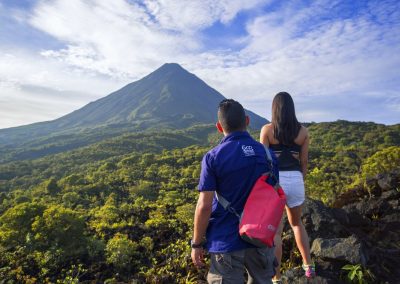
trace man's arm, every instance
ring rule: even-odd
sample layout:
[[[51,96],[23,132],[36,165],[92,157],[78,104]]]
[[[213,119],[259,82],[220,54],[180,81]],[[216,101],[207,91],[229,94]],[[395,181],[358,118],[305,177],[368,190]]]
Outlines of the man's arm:
[[[195,244],[201,244],[203,241],[209,221],[212,209],[212,203],[214,195],[214,191],[204,191],[200,193],[195,211],[194,222],[194,230],[192,242]],[[192,248],[191,256],[193,262],[196,266],[200,266],[204,265],[203,258],[203,248]]]

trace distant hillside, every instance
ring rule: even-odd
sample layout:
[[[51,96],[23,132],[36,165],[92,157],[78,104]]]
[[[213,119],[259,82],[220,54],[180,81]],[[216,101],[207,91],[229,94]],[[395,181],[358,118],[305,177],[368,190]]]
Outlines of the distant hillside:
[[[104,162],[108,159],[119,159],[124,155],[136,154],[141,155],[147,152],[160,153],[164,150],[182,148],[192,146],[198,146],[208,150],[219,142],[221,136],[212,125],[200,125],[181,130],[149,131],[111,136],[103,139],[99,142],[93,142],[98,138],[82,132],[80,141],[87,141],[87,146],[80,146],[76,144],[73,149],[68,149],[70,144],[76,143],[75,136],[64,135],[65,145],[51,140],[42,141],[43,146],[36,145],[35,147],[21,149],[0,155],[0,192],[6,188],[20,187],[24,188],[38,183],[32,180],[41,180],[53,176],[59,178],[75,172],[80,172],[100,161]],[[344,190],[345,186],[353,182],[353,176],[358,173],[364,160],[378,151],[393,146],[400,146],[400,124],[389,126],[380,124],[360,122],[341,121],[325,123],[313,123],[308,125],[311,139],[309,158],[309,168],[307,188],[312,191],[311,196],[327,203],[332,202],[336,195]],[[256,140],[259,136],[259,130],[249,131]],[[104,137],[104,131],[98,130],[99,134]]]
[[[181,129],[198,124],[210,124],[215,122],[217,106],[224,96],[193,74],[188,72],[179,65],[174,63],[166,64],[140,80],[129,84],[117,91],[58,119],[52,121],[36,123],[30,125],[0,130],[0,149],[5,146],[10,147],[27,145],[44,140],[60,138],[83,132],[87,133],[93,129],[105,131],[105,135],[112,133],[112,135],[124,133],[128,131],[134,131],[150,129]],[[268,121],[247,110],[247,112],[251,119],[251,127],[255,129],[259,128]],[[74,142],[79,146],[86,143],[78,140]]]

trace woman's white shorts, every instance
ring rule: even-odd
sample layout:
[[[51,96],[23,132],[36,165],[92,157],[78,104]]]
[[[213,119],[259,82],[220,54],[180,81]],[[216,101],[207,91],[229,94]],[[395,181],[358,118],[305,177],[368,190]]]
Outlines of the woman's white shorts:
[[[301,172],[297,171],[279,171],[279,182],[286,195],[287,203],[286,201],[288,207],[291,208],[302,205],[305,199],[305,190],[303,176]]]

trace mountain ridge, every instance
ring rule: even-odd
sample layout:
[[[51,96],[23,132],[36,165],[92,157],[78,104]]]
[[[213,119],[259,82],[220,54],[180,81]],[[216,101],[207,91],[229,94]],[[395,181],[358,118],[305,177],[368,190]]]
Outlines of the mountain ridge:
[[[217,109],[219,102],[225,98],[223,95],[195,75],[189,72],[176,63],[167,63],[141,79],[128,84],[104,97],[89,103],[81,108],[54,120],[35,123],[28,125],[4,129],[0,129],[0,155],[4,157],[0,160],[10,160],[4,158],[12,153],[24,153],[28,152],[43,153],[39,155],[56,153],[95,143],[104,139],[128,133],[152,130],[175,130],[184,129],[197,125],[210,125],[215,123],[217,119]],[[245,110],[250,117],[250,129],[259,129],[268,121],[250,111]]]
[[[128,84],[120,89],[104,97],[89,103],[81,108],[54,120],[36,123],[28,125],[4,129],[0,129],[0,143],[7,144],[7,134],[11,140],[9,144],[18,143],[17,139],[12,139],[13,134],[19,139],[27,139],[29,135],[35,138],[48,134],[68,132],[77,128],[89,128],[107,125],[114,125],[129,123],[141,130],[159,126],[175,129],[182,129],[197,124],[215,123],[217,104],[225,97],[217,91],[195,75],[187,71],[178,64],[174,63],[166,63],[156,70],[139,80]],[[251,127],[259,128],[268,121],[248,110],[247,112],[251,119]]]

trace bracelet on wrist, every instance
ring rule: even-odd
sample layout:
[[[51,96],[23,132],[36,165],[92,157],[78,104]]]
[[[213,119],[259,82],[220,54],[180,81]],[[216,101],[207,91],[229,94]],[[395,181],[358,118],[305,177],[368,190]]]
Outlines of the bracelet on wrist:
[[[190,245],[193,250],[194,249],[203,248],[204,243],[203,242],[199,243],[194,243],[192,239],[190,242]]]

